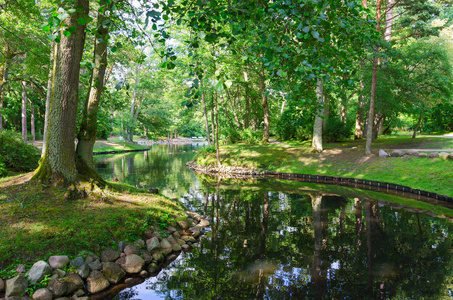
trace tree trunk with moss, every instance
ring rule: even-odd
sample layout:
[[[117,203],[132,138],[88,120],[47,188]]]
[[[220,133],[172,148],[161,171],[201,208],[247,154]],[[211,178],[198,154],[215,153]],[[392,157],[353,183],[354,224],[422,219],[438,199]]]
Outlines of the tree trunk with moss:
[[[56,67],[50,97],[50,111],[46,147],[44,154],[40,161],[40,164],[33,178],[41,180],[55,180],[62,181],[67,185],[77,182],[80,178],[80,174],[85,175],[83,169],[81,172],[77,170],[74,140],[76,131],[76,121],[78,101],[78,96],[80,65],[82,57],[85,40],[85,25],[81,25],[76,21],[81,18],[85,19],[88,17],[89,5],[89,0],[76,0],[73,7],[77,9],[77,12],[69,16],[64,22],[69,28],[74,26],[75,30],[70,36],[61,35],[61,40],[57,47],[55,55]],[[82,169],[84,164],[82,163],[79,168]]]
[[[96,35],[96,40],[101,42],[96,42],[93,61],[95,66],[90,81],[90,89],[88,94],[88,98],[85,104],[81,126],[78,135],[78,142],[76,150],[76,155],[86,163],[89,167],[94,167],[93,154],[93,150],[96,139],[97,127],[97,115],[99,104],[104,87],[104,80],[107,63],[107,49],[108,43],[106,39],[109,32],[108,27],[104,27],[103,24],[108,18],[106,16],[106,12],[110,7],[106,0],[102,0],[101,3],[102,12],[99,12],[98,21],[98,27]]]

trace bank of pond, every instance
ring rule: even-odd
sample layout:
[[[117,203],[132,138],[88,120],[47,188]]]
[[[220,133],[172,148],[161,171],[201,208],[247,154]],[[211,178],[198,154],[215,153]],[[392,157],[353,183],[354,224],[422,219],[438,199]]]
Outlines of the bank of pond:
[[[397,196],[339,186],[265,178],[236,179],[196,174],[184,165],[192,160],[199,147],[194,145],[174,145],[170,146],[154,146],[148,152],[97,157],[97,171],[108,180],[116,179],[147,189],[157,189],[168,198],[177,198],[190,210],[197,213],[211,224],[198,236],[199,242],[189,251],[181,251],[157,272],[149,273],[147,278],[137,276],[127,282],[123,281],[110,293],[92,295],[92,299],[329,299],[361,299],[365,298],[402,299],[451,299],[453,272],[453,240],[450,234],[453,230],[451,208]]]

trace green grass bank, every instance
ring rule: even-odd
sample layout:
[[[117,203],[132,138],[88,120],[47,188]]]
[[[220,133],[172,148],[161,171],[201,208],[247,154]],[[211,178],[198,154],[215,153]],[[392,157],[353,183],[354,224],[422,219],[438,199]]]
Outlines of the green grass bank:
[[[35,261],[46,260],[53,255],[66,255],[73,258],[88,251],[97,252],[101,249],[112,248],[117,249],[119,241],[133,242],[140,238],[145,231],[152,230],[157,230],[166,235],[163,231],[168,225],[186,217],[184,208],[179,202],[171,200],[162,196],[149,193],[124,184],[110,183],[107,189],[90,192],[86,198],[77,200],[66,199],[67,188],[60,186],[44,186],[38,182],[28,181],[33,173],[28,173],[0,179],[0,277],[9,278],[16,275],[15,270],[19,264],[25,264],[28,270]],[[89,185],[78,187],[90,191]]]
[[[379,158],[378,153],[379,149],[390,151],[394,149],[426,149],[422,152],[430,153],[432,149],[444,149],[449,150],[453,149],[453,139],[433,137],[422,137],[413,139],[408,136],[384,136],[373,143],[372,156],[365,156],[364,152],[365,146],[364,140],[325,144],[323,153],[312,152],[310,142],[293,142],[248,145],[244,144],[224,145],[220,147],[220,159],[222,164],[226,166],[237,166],[270,171],[334,176],[351,177],[392,183],[409,186],[413,188],[430,191],[449,196],[453,196],[453,160],[443,160],[439,158],[427,158],[411,156]],[[200,151],[195,160],[200,165],[216,165],[215,152],[205,151]]]

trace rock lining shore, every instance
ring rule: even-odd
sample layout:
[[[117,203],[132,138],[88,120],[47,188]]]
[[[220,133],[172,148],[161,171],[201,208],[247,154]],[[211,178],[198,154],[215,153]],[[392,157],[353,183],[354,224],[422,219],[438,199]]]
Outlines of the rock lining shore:
[[[179,221],[174,226],[180,227],[180,231],[171,225],[165,232],[169,236],[163,237],[157,230],[149,230],[143,234],[143,238],[132,243],[120,242],[117,249],[106,249],[99,252],[99,256],[92,253],[72,259],[65,255],[51,256],[47,262],[42,260],[35,263],[27,273],[24,265],[20,265],[16,271],[21,275],[8,279],[0,279],[0,300],[50,300],[54,299],[63,300],[89,300],[90,296],[114,288],[117,284],[132,282],[136,276],[144,277],[158,274],[161,268],[177,258],[182,251],[189,251],[193,244],[197,243],[204,228],[210,226],[209,221],[197,213],[186,212],[188,219]],[[30,290],[34,291],[31,296]]]

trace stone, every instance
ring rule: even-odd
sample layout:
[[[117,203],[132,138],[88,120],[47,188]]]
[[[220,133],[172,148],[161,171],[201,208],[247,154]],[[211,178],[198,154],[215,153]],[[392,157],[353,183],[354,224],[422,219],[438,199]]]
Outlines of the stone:
[[[186,244],[185,244],[181,246],[182,250],[185,251],[186,251],[190,249],[190,246]]]
[[[414,156],[418,156],[419,152],[418,154],[418,151],[411,149],[410,149],[406,151],[406,154],[409,155]]]
[[[126,275],[125,271],[117,264],[112,262],[108,262],[103,265],[103,267],[102,272],[109,282],[113,284],[116,284],[122,280]]]
[[[102,265],[99,259],[97,260],[96,260],[90,263],[88,263],[89,268],[93,271],[98,271],[102,270]]]
[[[6,280],[6,290],[5,294],[6,298],[11,297],[17,296],[21,296],[25,294],[27,290],[28,286],[27,281],[24,277],[20,276],[16,276],[16,277]]]
[[[83,258],[82,257],[78,257],[74,259],[70,262],[71,265],[77,269],[78,268],[85,264],[85,262]]]
[[[173,251],[172,247],[168,248],[163,248],[162,247],[161,252],[166,256],[173,252]]]
[[[147,231],[145,232],[144,232],[142,236],[145,241],[154,237],[154,235],[152,231]]]
[[[85,291],[82,289],[77,290],[76,293],[75,291],[73,295],[77,297],[80,297],[85,295]]]
[[[180,238],[180,236],[181,236],[179,232],[177,232],[177,231],[173,233],[173,236],[176,238]]]
[[[1,277],[0,280],[0,292],[2,292],[5,288],[5,284],[3,279]]]
[[[146,270],[142,270],[139,275],[142,277],[144,277],[144,278],[148,276],[148,272]]]
[[[82,264],[81,266],[77,268],[77,274],[81,276],[82,278],[86,278],[88,277],[90,273],[90,269],[88,265],[88,264],[83,263],[85,264]]]
[[[53,295],[49,289],[45,288],[41,288],[36,291],[35,292],[33,295],[33,299],[38,300],[51,300],[53,299]]]
[[[54,297],[58,297],[62,296],[67,293],[68,289],[68,284],[65,279],[66,278],[55,278],[51,280],[48,285],[48,289],[51,291],[54,296]]]
[[[40,282],[44,279],[46,275],[50,275],[52,274],[52,270],[50,265],[46,262],[41,260],[41,261],[36,262],[32,267],[29,272],[28,278],[31,284],[35,284]]]
[[[186,242],[192,242],[192,243],[196,242],[196,239],[192,236],[182,236],[181,238],[184,242],[188,243]]]
[[[431,158],[435,158],[439,157],[439,154],[436,152],[432,152],[434,153],[430,153],[428,156]]]
[[[165,256],[164,255],[161,251],[158,250],[152,253],[151,254],[154,260],[158,262],[163,262],[165,260]]]
[[[22,275],[26,273],[26,269],[24,264],[20,264],[16,269],[16,271],[17,273]]]
[[[440,152],[442,153],[439,153],[439,157],[444,160],[447,160],[449,157],[449,153],[444,152]]]
[[[145,264],[149,264],[152,260],[152,257],[150,253],[146,250],[142,250],[141,253],[141,257],[144,259],[145,263]]]
[[[124,264],[126,261],[126,256],[123,252],[124,256],[122,256],[114,262],[116,263],[114,264],[120,265]]]
[[[159,242],[162,238],[161,235],[158,231],[154,231],[153,234],[153,236],[159,239]]]
[[[120,256],[120,252],[116,250],[112,249],[106,249],[101,252],[101,261],[104,262],[113,262],[119,258]]]
[[[182,249],[180,245],[176,243],[177,244],[171,244],[172,248],[173,251],[177,252],[182,250]]]
[[[172,247],[169,241],[165,238],[160,242],[160,247],[163,249],[169,248],[173,248]]]
[[[139,239],[135,241],[134,244],[140,248],[144,248],[145,246],[145,241],[141,239]]]
[[[133,281],[133,278],[126,278],[124,283],[127,284]]]
[[[181,246],[185,244],[187,243],[183,240],[181,239],[176,239],[177,243]]]
[[[154,237],[146,241],[147,249],[150,252],[156,249],[160,248],[160,243],[158,238],[156,237]]]
[[[175,254],[172,254],[167,257],[167,261],[173,261],[179,256]]]
[[[388,157],[390,156],[385,150],[381,149],[379,151],[379,157]]]
[[[124,250],[128,243],[124,241],[120,241],[118,245],[119,249],[120,252],[124,252]]]
[[[104,290],[110,286],[110,283],[108,279],[99,271],[92,271],[87,279],[87,288],[88,292],[93,294],[96,293],[100,292]]]
[[[172,234],[176,232],[176,229],[174,227],[170,226],[167,228],[167,232],[170,234]]]
[[[182,228],[184,229],[188,229],[191,225],[187,220],[181,220],[177,221],[178,225]]]
[[[124,250],[124,252],[126,255],[137,254],[135,255],[140,255],[140,250],[138,246],[133,244],[128,244]]]
[[[192,219],[193,217],[196,221],[200,222],[202,220],[202,216],[197,213],[195,213],[192,215]]]
[[[419,153],[418,156],[421,157],[428,157],[428,154],[426,153]]]
[[[97,255],[93,254],[89,254],[91,255],[87,255],[85,259],[85,263],[89,264],[97,260],[101,260],[100,259]]]
[[[199,226],[195,226],[188,229],[190,230],[188,231],[192,232],[192,236],[196,238],[200,236],[201,230],[200,232],[201,228]]]
[[[390,156],[395,157],[400,157],[404,156],[405,152],[401,150],[393,150],[390,154]]]
[[[160,267],[156,264],[155,263],[151,263],[148,267],[148,272],[152,274],[155,273],[156,273],[160,271]]]
[[[67,292],[68,294],[72,294],[76,291],[84,287],[84,281],[79,275],[72,273],[70,274],[64,278],[67,284]]]
[[[49,263],[52,268],[57,268],[64,267],[69,264],[70,261],[68,256],[51,256],[49,259]]]
[[[172,236],[169,236],[165,239],[171,244],[177,244],[177,243],[176,239]]]
[[[145,261],[139,256],[135,254],[131,254],[126,257],[126,261],[125,263],[121,265],[121,267],[126,273],[131,274],[135,274],[140,272],[143,267],[145,263]]]
[[[52,274],[55,275],[57,275],[57,277],[64,277],[66,276],[66,272],[60,269],[55,269]]]

